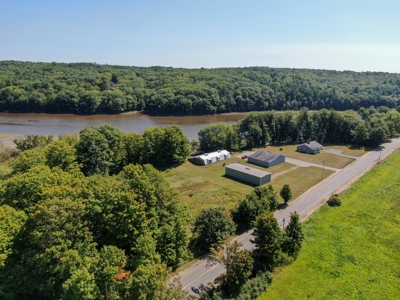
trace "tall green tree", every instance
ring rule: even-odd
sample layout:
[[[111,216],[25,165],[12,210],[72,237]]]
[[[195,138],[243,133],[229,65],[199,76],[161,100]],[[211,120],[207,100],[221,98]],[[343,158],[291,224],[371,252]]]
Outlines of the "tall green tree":
[[[197,245],[203,250],[207,250],[214,244],[216,244],[222,241],[235,232],[235,225],[231,218],[229,214],[224,207],[212,207],[207,209],[203,209],[200,214],[196,219],[194,223],[193,232],[194,235],[197,239]]]
[[[238,140],[238,136],[233,127],[225,123],[219,122],[219,123],[207,126],[203,129],[198,132],[199,140],[199,147],[201,151],[208,152],[225,149],[228,150],[237,150],[239,147]]]
[[[287,227],[285,228],[283,236],[282,250],[290,256],[296,259],[301,249],[302,242],[304,238],[304,234],[303,233],[299,215],[295,212],[290,215],[290,221]]]
[[[280,195],[284,201],[285,205],[286,204],[292,199],[292,192],[290,186],[287,184],[285,184],[280,191]]]
[[[240,202],[237,207],[233,212],[233,216],[234,220],[238,225],[244,229],[250,228],[253,224],[257,216],[265,212],[273,211],[277,208],[278,202],[276,194],[272,186],[266,187],[256,187],[250,194],[246,195],[246,198]]]
[[[252,241],[255,246],[253,253],[257,268],[263,270],[271,271],[282,262],[282,250],[281,246],[283,237],[282,232],[276,219],[272,213],[268,212],[261,215],[257,217],[254,225],[254,229],[253,236],[255,237]]]
[[[180,127],[176,125],[172,125],[165,129],[164,140],[164,152],[166,156],[167,164],[168,165],[179,163],[183,163],[187,159],[190,154],[190,141],[185,135]]]
[[[226,296],[231,298],[237,296],[239,293],[241,288],[249,278],[251,276],[253,269],[253,259],[249,251],[241,249],[243,245],[235,240],[233,243],[225,245],[226,246],[216,249],[218,250],[212,249],[211,260],[215,262],[221,263],[226,267],[226,272],[218,277],[216,281],[220,286]]]
[[[87,127],[80,132],[80,138],[77,147],[78,162],[82,165],[82,172],[88,176],[96,174],[108,174],[110,170],[112,163],[112,154],[106,137],[95,128],[93,127]]]

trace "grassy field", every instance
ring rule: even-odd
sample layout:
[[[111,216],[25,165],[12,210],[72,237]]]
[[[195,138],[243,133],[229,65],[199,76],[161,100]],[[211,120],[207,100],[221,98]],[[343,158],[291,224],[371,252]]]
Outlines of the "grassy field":
[[[293,194],[293,199],[303,193],[321,180],[321,169],[315,167],[305,168],[301,168],[288,163],[284,163],[267,169],[250,164],[243,160],[234,156],[227,160],[211,164],[206,166],[197,166],[187,161],[179,167],[170,170],[166,172],[166,176],[173,186],[176,187],[184,202],[187,203],[194,217],[200,213],[201,209],[217,205],[221,205],[225,206],[229,209],[233,208],[239,200],[243,199],[254,187],[245,183],[234,180],[230,178],[224,177],[225,171],[223,164],[238,163],[247,164],[252,167],[257,168],[272,173],[272,185],[277,191],[286,183],[291,186]],[[327,178],[333,171],[325,170],[323,175]]]
[[[301,153],[296,151],[298,145],[287,145],[285,146],[266,146],[265,150],[281,154],[291,158],[306,161],[311,163],[323,165],[325,161],[325,165],[330,167],[337,168],[343,168],[347,165],[354,161],[353,159],[333,154],[321,152],[315,155],[311,154]],[[279,150],[282,148],[282,151]]]
[[[400,299],[400,168],[400,151],[397,151],[365,176],[356,182],[350,190],[340,196],[343,206],[335,208],[324,206],[303,225],[306,238],[299,258],[291,265],[278,272],[268,292],[259,297],[259,300],[276,299]]]

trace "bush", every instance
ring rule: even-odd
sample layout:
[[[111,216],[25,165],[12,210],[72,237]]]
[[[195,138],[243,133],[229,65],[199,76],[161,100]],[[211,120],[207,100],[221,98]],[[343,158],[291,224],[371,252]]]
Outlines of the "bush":
[[[336,206],[340,206],[342,205],[341,201],[336,193],[335,195],[331,196],[327,203],[328,203],[328,205],[332,207]]]

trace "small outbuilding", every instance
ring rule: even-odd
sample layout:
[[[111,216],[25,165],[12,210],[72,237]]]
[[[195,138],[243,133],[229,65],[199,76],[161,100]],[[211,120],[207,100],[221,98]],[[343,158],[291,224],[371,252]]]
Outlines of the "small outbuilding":
[[[297,146],[297,151],[299,152],[312,154],[316,154],[320,152],[323,148],[323,146],[317,142],[315,141],[310,141],[312,142],[307,142]]]
[[[248,167],[244,165],[236,163],[235,163],[227,166],[226,165],[225,171],[225,175],[236,179],[250,183],[254,185],[260,186],[271,181],[271,173],[266,172],[255,168]]]
[[[248,162],[254,164],[265,167],[271,167],[282,163],[285,162],[285,156],[267,151],[261,150],[259,150],[252,154],[252,155],[248,156]]]
[[[189,159],[191,162],[200,165],[206,165],[223,160],[227,160],[226,159],[231,157],[230,153],[228,151],[224,150],[220,150],[213,152],[209,153],[205,153],[201,155],[195,156]]]

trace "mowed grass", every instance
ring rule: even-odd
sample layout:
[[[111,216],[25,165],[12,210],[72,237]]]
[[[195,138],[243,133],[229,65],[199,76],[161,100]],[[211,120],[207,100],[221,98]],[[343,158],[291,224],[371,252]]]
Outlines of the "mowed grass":
[[[270,168],[265,168],[251,164],[233,155],[232,157],[227,160],[215,163],[205,166],[197,166],[188,161],[176,168],[166,171],[165,176],[178,191],[183,201],[188,205],[193,217],[195,217],[200,213],[202,209],[217,205],[225,206],[227,209],[231,209],[250,192],[254,189],[254,186],[224,176],[225,172],[225,168],[223,164],[239,163],[263,170],[272,173],[272,182],[267,184],[271,184],[277,192],[286,183],[291,186],[293,194],[293,199],[303,193],[321,180],[321,169],[316,167],[306,168],[301,168],[288,163],[284,163]],[[328,176],[333,172],[325,169],[324,177]]]
[[[304,225],[305,241],[298,259],[291,265],[281,270],[275,277],[269,291],[260,296],[258,300],[276,299],[400,299],[400,168],[400,150],[395,153],[354,184],[350,190],[340,196],[343,203],[342,207],[332,208],[324,206],[309,219]]]
[[[369,151],[362,147],[357,148],[355,147],[351,147],[343,145],[332,145],[330,146],[324,146],[323,149],[326,150],[333,149],[342,151],[342,153],[341,154],[358,157],[360,157],[367,153]]]
[[[312,163],[321,165],[325,164],[327,166],[340,169],[343,168],[349,164],[354,161],[354,159],[341,156],[333,154],[322,152],[315,154],[310,154],[297,152],[297,145],[288,145],[284,146],[266,146],[265,150],[284,155],[291,158],[301,160]],[[282,151],[279,150],[282,148]]]

